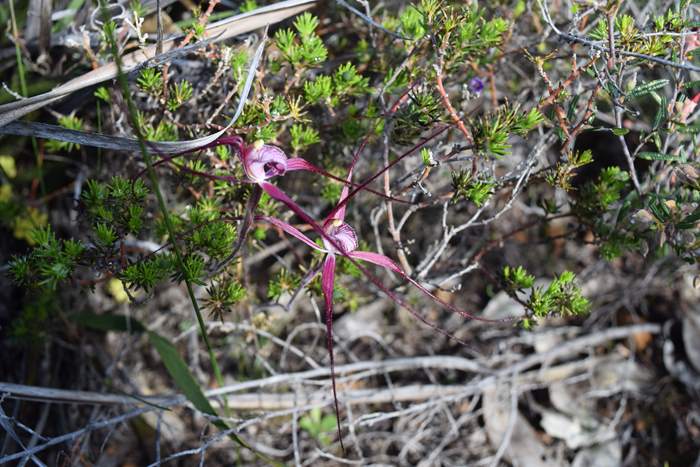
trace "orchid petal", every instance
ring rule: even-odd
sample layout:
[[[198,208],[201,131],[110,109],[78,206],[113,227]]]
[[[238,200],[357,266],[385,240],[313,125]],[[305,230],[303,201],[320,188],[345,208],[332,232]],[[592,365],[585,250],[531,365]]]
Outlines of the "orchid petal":
[[[323,169],[302,158],[293,158],[287,160],[287,171],[294,171],[303,170],[319,174],[331,179],[341,182],[347,186],[359,186],[359,184],[352,183],[350,181],[334,175]],[[387,200],[404,204],[413,204],[409,201],[388,196],[379,191],[375,190],[371,188],[365,187],[365,190],[370,192]],[[347,195],[347,190],[345,192]]]
[[[265,216],[256,216],[255,219],[257,221],[261,221],[275,226],[279,228],[290,235],[300,240],[315,249],[319,251],[325,252],[327,251],[321,248],[308,237],[295,227],[283,221],[273,217]]]
[[[346,254],[346,258],[356,267],[376,286],[387,296],[398,305],[406,310],[415,318],[433,330],[449,339],[453,340],[469,348],[469,344],[431,322],[421,315],[404,300],[398,295],[390,290],[382,284],[380,280],[359,263],[355,259],[371,262],[370,259],[373,255],[384,256],[375,254],[367,255],[370,252],[359,251]],[[385,257],[388,260],[393,263],[390,259]]]
[[[319,173],[323,172],[323,170],[313,164],[302,158],[292,158],[287,160],[287,171],[292,171],[303,170],[312,172]]]
[[[211,144],[204,147],[208,147],[222,145],[229,145],[234,147],[239,150],[244,146],[244,140],[239,136],[221,136],[218,140]]]
[[[346,208],[347,204],[343,201],[348,198],[349,189],[348,185],[344,185],[341,192],[338,205],[336,205],[340,207],[334,212],[332,210],[333,218],[338,219],[344,221],[346,213]]]
[[[338,434],[343,452],[344,449],[341,432],[338,401],[336,387],[332,326],[333,322],[333,300],[336,258],[334,254],[328,254],[325,260],[322,273],[322,290],[325,301],[325,320],[327,336],[326,337],[327,348],[329,353],[333,395],[335,407]]]
[[[369,262],[385,268],[397,273],[403,278],[420,290],[424,294],[447,309],[456,313],[465,318],[485,322],[501,322],[501,320],[493,320],[479,317],[460,309],[439,298],[429,290],[406,274],[401,267],[388,257],[377,253],[362,251],[355,251],[348,254],[351,258],[353,258]]]
[[[313,227],[316,232],[323,236],[324,234],[323,230],[310,215],[307,214],[300,206],[281,190],[274,185],[267,182],[263,182],[259,184],[263,190],[269,194],[271,198],[272,198],[283,203],[303,220]]]
[[[364,261],[366,261],[385,268],[390,270],[399,274],[405,274],[401,268],[392,260],[386,256],[377,253],[365,251],[354,251],[349,254],[350,257]]]
[[[345,219],[347,201],[349,190],[349,186],[351,183],[353,170],[356,164],[359,159],[359,153],[354,156],[351,164],[349,168],[347,177],[346,178],[346,183],[342,188],[338,204],[336,208],[334,213],[329,214],[328,218],[333,218],[338,219],[342,221]]]

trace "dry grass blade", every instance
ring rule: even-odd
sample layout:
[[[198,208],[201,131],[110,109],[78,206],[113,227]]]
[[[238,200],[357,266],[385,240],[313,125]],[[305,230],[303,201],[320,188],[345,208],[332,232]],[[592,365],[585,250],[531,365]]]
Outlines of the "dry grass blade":
[[[103,135],[89,132],[66,129],[57,125],[29,122],[12,122],[0,128],[0,134],[22,136],[29,136],[73,143],[85,146],[95,147],[117,151],[138,151],[139,149],[137,140],[129,138]]]
[[[204,32],[202,40],[217,42],[239,35],[247,33],[281,21],[310,8],[315,4],[315,0],[287,0],[246,13],[235,16],[209,25]],[[0,126],[3,126],[28,114],[79,90],[102,83],[117,76],[117,69],[115,64],[111,62],[63,84],[49,92],[0,106]],[[125,55],[122,59],[124,71],[129,72],[150,60],[156,60],[160,57],[156,53],[157,47],[155,44],[146,48]],[[162,43],[163,52],[166,53],[176,47],[179,38],[172,38]]]

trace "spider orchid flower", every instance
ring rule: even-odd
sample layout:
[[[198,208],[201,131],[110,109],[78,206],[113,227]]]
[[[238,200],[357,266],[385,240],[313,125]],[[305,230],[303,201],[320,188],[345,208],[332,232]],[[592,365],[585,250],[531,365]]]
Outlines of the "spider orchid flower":
[[[214,142],[199,148],[203,149],[223,145],[232,146],[236,152],[243,167],[246,178],[242,180],[238,180],[231,177],[214,175],[183,168],[193,174],[212,179],[232,182],[249,183],[258,185],[275,177],[282,176],[291,171],[303,171],[312,172],[345,184],[351,184],[355,189],[367,191],[390,201],[406,204],[411,202],[390,196],[364,185],[352,183],[343,178],[334,175],[302,158],[288,158],[284,151],[278,147],[258,141],[253,144],[246,144],[240,136],[224,136]],[[175,155],[160,159],[159,163],[169,162],[180,155]]]
[[[212,175],[186,168],[183,170],[211,179],[254,184],[255,186],[248,200],[237,240],[230,255],[221,262],[216,270],[218,272],[236,256],[243,243],[252,224],[254,213],[259,203],[263,191],[267,192],[273,199],[279,190],[267,181],[273,178],[282,176],[291,171],[306,171],[320,174],[324,176],[344,183],[347,196],[347,185],[353,185],[356,191],[363,189],[386,199],[402,203],[407,203],[407,201],[391,197],[366,186],[352,184],[350,180],[337,177],[318,167],[302,158],[288,158],[282,149],[276,146],[265,144],[260,140],[250,146],[239,136],[224,136],[200,149],[222,145],[232,146],[238,155],[247,180],[237,180],[231,177]],[[302,208],[292,202],[295,212]],[[162,158],[160,162],[168,162],[171,158]]]
[[[333,175],[302,158],[288,158],[284,151],[276,146],[265,144],[260,140],[253,144],[248,144],[239,136],[223,136],[217,140],[200,148],[204,149],[222,145],[232,146],[240,159],[245,175],[245,179],[241,180],[228,176],[215,175],[206,173],[180,166],[181,169],[194,175],[210,179],[225,181],[232,183],[247,183],[255,185],[246,205],[245,211],[237,240],[230,255],[221,262],[215,271],[219,272],[235,256],[243,244],[252,223],[254,213],[259,203],[263,190],[274,197],[270,190],[269,180],[276,177],[282,176],[291,171],[309,171],[339,181],[345,184],[352,184],[356,191],[365,190],[373,193],[385,199],[401,203],[409,202],[392,197],[363,185],[356,185],[345,179]],[[175,155],[161,158],[156,164],[168,163],[182,154]]]
[[[251,145],[246,144],[241,137],[237,136],[231,137],[223,137],[213,144],[218,145],[223,144],[233,146],[239,157],[243,167],[248,182],[256,184],[260,184],[272,178],[279,176],[283,176],[287,171],[304,170],[314,172],[322,172],[322,170],[302,158],[288,158],[282,149],[272,145],[264,144],[261,140]]]
[[[251,145],[246,144],[240,136],[224,136],[213,142],[199,148],[198,150],[224,145],[232,146],[236,152],[245,172],[245,179],[241,180],[228,176],[220,176],[202,172],[177,165],[177,167],[195,175],[214,180],[227,181],[233,183],[242,183],[259,184],[275,177],[282,176],[291,171],[303,170],[322,174],[331,178],[337,178],[302,158],[288,158],[282,149],[276,146],[265,144],[260,140]],[[169,163],[186,153],[179,153],[169,156],[161,157],[156,165]]]
[[[478,317],[457,308],[436,296],[422,285],[406,274],[400,266],[387,256],[372,252],[357,250],[359,243],[356,232],[345,220],[346,208],[349,197],[349,183],[344,186],[338,204],[320,224],[315,221],[287,195],[273,185],[263,181],[262,187],[271,197],[283,203],[309,224],[322,240],[323,246],[320,246],[294,226],[277,218],[266,216],[255,216],[256,220],[270,224],[303,242],[312,248],[326,254],[321,270],[321,281],[325,304],[325,317],[327,345],[330,361],[333,394],[336,416],[339,412],[334,367],[333,336],[332,332],[333,316],[333,295],[335,283],[335,273],[337,256],[346,257],[354,265],[375,285],[395,302],[404,308],[418,320],[444,335],[465,345],[467,344],[429,321],[412,308],[406,301],[383,285],[380,280],[358,262],[367,262],[384,268],[398,274],[436,302],[468,319],[490,322],[501,322],[509,320],[490,320]],[[343,446],[339,417],[337,417],[338,431],[341,447]],[[307,283],[320,271],[315,270],[303,281]],[[350,182],[353,168],[356,158],[349,171],[347,181]]]

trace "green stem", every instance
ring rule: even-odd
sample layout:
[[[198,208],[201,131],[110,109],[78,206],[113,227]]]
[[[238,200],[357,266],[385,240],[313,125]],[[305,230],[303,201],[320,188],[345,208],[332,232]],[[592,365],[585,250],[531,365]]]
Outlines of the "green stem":
[[[15,46],[15,51],[17,67],[17,71],[20,83],[20,91],[22,96],[28,97],[28,88],[25,75],[25,69],[21,52],[18,29],[14,7],[14,0],[10,0],[9,5],[12,26],[12,30]],[[45,187],[43,173],[43,163],[40,154],[36,138],[32,137],[31,139],[33,151],[35,155],[39,178],[40,188],[43,197],[45,194]]]
[[[21,92],[24,97],[27,97],[27,84],[26,82],[24,66],[19,43],[19,33],[18,33],[16,17],[14,7],[14,0],[10,0],[9,4],[12,26],[12,32],[14,37],[16,58],[18,72]]]

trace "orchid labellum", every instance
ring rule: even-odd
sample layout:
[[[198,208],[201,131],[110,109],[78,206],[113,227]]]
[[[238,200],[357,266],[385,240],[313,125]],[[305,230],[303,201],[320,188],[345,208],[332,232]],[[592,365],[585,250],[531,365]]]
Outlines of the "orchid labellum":
[[[252,183],[259,184],[277,176],[283,176],[287,171],[304,170],[315,172],[323,170],[316,167],[304,159],[300,158],[288,158],[282,149],[272,145],[264,144],[261,140],[251,145],[246,144],[241,137],[237,136],[232,137],[223,137],[213,144],[218,145],[223,144],[233,146],[239,157],[248,181]]]

